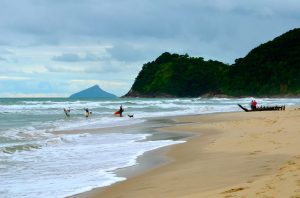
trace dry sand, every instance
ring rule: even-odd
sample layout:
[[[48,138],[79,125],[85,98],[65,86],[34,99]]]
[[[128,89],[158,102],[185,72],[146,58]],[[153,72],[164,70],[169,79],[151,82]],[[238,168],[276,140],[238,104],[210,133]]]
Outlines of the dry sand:
[[[285,197],[300,197],[300,111],[294,108],[286,111],[266,112],[244,112],[217,114],[202,116],[194,116],[178,118],[178,125],[163,130],[172,131],[185,131],[201,134],[191,138],[184,144],[172,146],[167,155],[174,160],[165,165],[111,186],[100,190],[96,189],[90,192],[82,194],[83,197],[128,198],[155,198],[159,197],[166,198],[180,197],[184,198],[213,197]]]

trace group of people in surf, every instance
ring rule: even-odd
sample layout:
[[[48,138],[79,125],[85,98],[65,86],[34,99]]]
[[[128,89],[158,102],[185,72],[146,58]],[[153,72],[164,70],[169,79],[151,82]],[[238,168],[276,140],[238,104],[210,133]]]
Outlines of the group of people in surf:
[[[88,117],[92,115],[92,112],[87,108],[82,109],[84,110],[84,113],[85,117]],[[66,117],[70,117],[70,113],[71,111],[70,106],[69,108],[65,108],[63,109]]]
[[[114,115],[119,117],[123,117],[123,114],[124,110],[122,106],[123,105],[121,105],[118,111],[115,112]],[[88,108],[84,108],[85,113],[84,114],[86,118],[90,117],[92,114],[92,110],[91,112]],[[70,113],[71,111],[70,106],[69,108],[65,108],[63,109],[66,116],[66,117],[70,117]],[[128,117],[133,118],[133,113],[132,115],[128,115]]]

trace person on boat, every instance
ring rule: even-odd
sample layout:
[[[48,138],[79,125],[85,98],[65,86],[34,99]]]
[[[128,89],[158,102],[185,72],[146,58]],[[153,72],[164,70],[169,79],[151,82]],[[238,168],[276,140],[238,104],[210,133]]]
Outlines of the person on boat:
[[[68,117],[70,116],[70,106],[68,109],[64,108],[64,112],[67,118]]]
[[[251,108],[252,110],[256,110],[257,104],[256,100],[252,100],[251,103]]]
[[[121,104],[119,111],[120,118],[121,116],[122,118],[122,114],[124,111],[124,109],[123,109]]]

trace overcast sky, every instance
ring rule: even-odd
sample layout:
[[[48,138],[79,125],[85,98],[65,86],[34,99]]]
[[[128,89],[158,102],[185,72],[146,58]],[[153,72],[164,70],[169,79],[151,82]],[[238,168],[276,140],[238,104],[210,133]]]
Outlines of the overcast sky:
[[[131,87],[134,80],[144,63],[151,61],[165,51],[183,54],[187,53],[191,56],[199,56],[232,64],[236,58],[243,57],[253,48],[289,30],[300,26],[300,0],[253,0],[249,1],[241,0],[0,0],[0,97],[67,97],[71,94],[93,85],[97,84],[105,90],[120,96],[126,93]]]

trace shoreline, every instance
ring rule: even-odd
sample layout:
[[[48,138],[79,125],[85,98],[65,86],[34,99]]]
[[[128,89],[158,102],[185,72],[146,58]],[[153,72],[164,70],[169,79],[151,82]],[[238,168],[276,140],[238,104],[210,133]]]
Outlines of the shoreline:
[[[179,123],[176,119],[181,116],[168,116],[164,117],[154,118],[149,118],[146,122],[140,123],[134,125],[126,126],[121,127],[126,129],[134,127],[134,133],[141,133],[140,130],[145,128],[149,128],[150,124],[152,129],[151,136],[147,137],[144,141],[166,140],[181,141],[186,141],[182,143],[178,143],[147,151],[141,155],[136,159],[136,164],[132,166],[122,168],[112,171],[119,177],[125,177],[127,181],[127,179],[138,176],[172,162],[174,160],[167,155],[167,154],[174,145],[186,143],[187,139],[191,138],[196,135],[200,135],[192,132],[168,131],[163,131],[163,129]],[[120,182],[115,183],[108,186],[97,187],[87,191],[72,195],[66,197],[75,198],[79,198],[92,197],[97,196],[97,194],[107,188],[108,188]],[[103,131],[110,133],[115,131],[118,127],[111,127],[107,128],[90,129],[86,131],[89,133],[100,133]],[[66,131],[59,131],[53,133],[60,134],[75,134],[82,133],[82,130],[68,130]],[[155,122],[154,126],[149,123]],[[159,120],[159,124],[155,123]]]
[[[140,176],[149,172],[157,169],[161,167],[166,166],[174,161],[173,157],[168,154],[175,147],[181,144],[172,144],[172,145],[167,146],[148,151],[144,153],[137,158],[137,164],[133,166],[127,167],[122,168],[114,171],[117,176],[126,178],[126,180],[114,183],[108,186],[101,187],[97,187],[88,191],[77,194],[72,195],[66,197],[75,198],[79,198],[98,197],[102,192],[111,187],[120,183],[125,182],[129,179]],[[185,118],[202,117],[210,116],[227,113],[236,113],[234,112],[216,112],[218,113],[213,113],[194,115],[188,115],[170,116],[155,118],[151,118],[147,121],[156,120],[160,120],[162,119],[174,122],[168,126],[155,126],[155,133],[150,133],[153,135],[148,138],[144,141],[151,140],[161,140],[161,135],[171,134],[165,139],[175,140],[174,139],[175,136],[177,140],[181,140],[186,141],[182,144],[186,144],[190,139],[197,137],[201,137],[200,141],[203,147],[211,137],[209,136],[217,135],[219,132],[216,131],[212,133],[199,133],[191,131],[183,131],[179,128],[175,130],[173,130],[174,125],[177,126],[189,124],[193,124],[194,122],[190,120],[185,120]],[[104,128],[94,129],[87,131],[90,133],[99,133],[99,130],[106,130],[113,131],[115,127],[108,128]],[[61,131],[69,133],[71,131]],[[80,133],[80,131],[75,131],[75,133]],[[131,127],[129,126],[123,126],[126,127]]]
[[[285,180],[289,180],[290,188],[284,190],[285,195],[298,195],[299,186],[296,180],[288,175],[283,169],[292,169],[295,179],[300,173],[300,158],[298,152],[300,148],[297,143],[299,125],[296,118],[300,116],[300,111],[293,108],[282,112],[253,112],[249,113],[241,112],[213,114],[194,116],[187,116],[175,118],[180,123],[184,123],[162,129],[164,131],[173,131],[201,133],[203,135],[190,137],[185,144],[171,145],[167,151],[167,157],[171,158],[172,162],[141,173],[136,176],[130,177],[125,181],[116,183],[100,190],[96,189],[79,195],[82,197],[178,197],[217,197],[244,196],[248,197],[267,196],[272,196],[280,194],[283,190],[277,186],[281,182],[280,177],[287,176]]]

